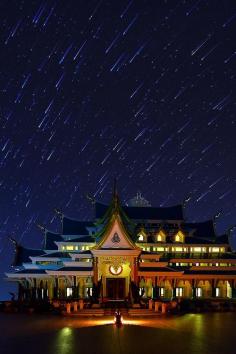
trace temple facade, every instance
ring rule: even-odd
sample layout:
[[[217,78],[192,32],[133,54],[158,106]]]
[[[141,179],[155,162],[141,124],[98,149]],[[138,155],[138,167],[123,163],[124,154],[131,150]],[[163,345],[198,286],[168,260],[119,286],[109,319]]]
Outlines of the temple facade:
[[[122,205],[115,190],[110,205],[95,202],[95,217],[93,221],[81,221],[72,219],[60,213],[61,223],[61,233],[55,233],[44,229],[44,244],[42,249],[30,249],[15,243],[15,258],[12,272],[6,274],[9,281],[18,282],[18,299],[22,301],[32,300],[36,301],[51,300],[87,299],[87,301],[103,303],[109,300],[127,300],[130,304],[139,302],[143,298],[163,299],[184,298],[222,298],[226,299],[236,298],[236,255],[230,248],[227,235],[216,236],[214,219],[196,223],[186,221],[184,217],[184,208],[182,204],[169,207],[152,207],[140,194],[130,202],[128,206]]]

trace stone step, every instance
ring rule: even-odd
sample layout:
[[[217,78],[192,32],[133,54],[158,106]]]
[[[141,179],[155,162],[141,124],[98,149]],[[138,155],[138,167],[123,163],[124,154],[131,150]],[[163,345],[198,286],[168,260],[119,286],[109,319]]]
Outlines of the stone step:
[[[128,314],[130,316],[157,316],[158,314],[158,313],[151,310],[143,309],[129,309]]]
[[[66,313],[68,312],[64,311],[61,313],[66,316],[89,316],[104,316],[104,309],[84,309],[76,312]]]

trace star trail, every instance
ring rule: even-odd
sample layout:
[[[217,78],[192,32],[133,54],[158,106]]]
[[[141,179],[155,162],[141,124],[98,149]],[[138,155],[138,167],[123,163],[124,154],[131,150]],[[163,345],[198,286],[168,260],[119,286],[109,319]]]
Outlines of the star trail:
[[[67,215],[80,219],[90,219],[93,215],[92,198],[109,203],[111,195],[113,178],[117,177],[120,197],[125,203],[139,191],[152,205],[166,206],[181,203],[190,195],[185,211],[187,219],[194,221],[212,218],[220,212],[216,227],[219,234],[236,224],[235,214],[236,200],[236,127],[235,111],[236,107],[236,1],[185,0],[173,1],[114,1],[65,1],[61,0],[31,1],[4,1],[0,2],[0,126],[0,183],[1,193],[0,234],[1,274],[9,269],[13,255],[13,249],[7,237],[11,235],[18,241],[33,248],[40,247],[44,236],[36,225],[40,224],[52,230],[58,230],[60,222],[53,209],[57,208]]]

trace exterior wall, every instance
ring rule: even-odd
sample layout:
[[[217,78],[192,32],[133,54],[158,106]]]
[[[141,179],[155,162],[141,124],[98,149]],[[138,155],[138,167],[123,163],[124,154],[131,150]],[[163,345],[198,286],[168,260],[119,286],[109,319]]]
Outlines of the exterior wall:
[[[190,280],[179,279],[177,280],[172,279],[168,280],[161,280],[157,281],[158,289],[158,293],[157,297],[165,299],[171,299],[175,297],[188,298],[188,299],[197,298],[207,299],[214,298],[221,298],[228,299],[232,298],[232,283],[227,280],[203,280],[199,279],[199,280],[194,279]],[[155,283],[152,278],[142,277],[139,282],[140,293],[143,293],[143,297],[148,298],[153,297],[154,291]],[[176,288],[182,288],[182,296],[176,294]],[[196,293],[196,288],[200,288],[201,296]],[[163,289],[161,295],[160,289]],[[218,289],[216,294],[216,288]]]
[[[173,297],[194,298],[201,298],[205,299],[218,298],[228,299],[235,298],[235,280],[219,279],[192,279],[188,280],[184,279],[158,279],[158,277],[139,277],[138,285],[140,289],[140,293],[145,298],[159,297],[165,299],[172,299]],[[31,300],[41,300],[57,298],[61,299],[74,298],[88,298],[92,293],[93,281],[92,277],[70,276],[62,276],[57,279],[56,277],[37,279],[27,278],[29,279],[22,279],[19,285],[19,298],[26,301]],[[125,297],[129,297],[130,287],[130,281],[131,269],[129,261],[127,261],[122,265],[123,269],[122,273],[118,275],[114,275],[110,273],[109,268],[110,264],[104,263],[100,263],[99,272],[102,282],[102,286],[101,297],[105,298],[107,296],[106,281],[107,278],[125,278]],[[176,292],[176,288],[182,288],[182,296],[178,296]],[[196,288],[200,288],[202,292],[200,297],[196,292]],[[69,297],[66,290],[68,286],[72,292]],[[58,292],[55,291],[56,285],[58,282]],[[162,294],[160,292],[160,288],[164,288]],[[159,291],[155,292],[155,287],[157,286],[158,290]]]
[[[185,280],[179,280],[176,285],[178,287],[183,288],[183,297],[186,298],[192,298],[193,294],[192,286],[190,282],[191,281]]]
[[[122,267],[122,271],[120,274],[116,275],[112,274],[109,269],[112,264],[112,260],[109,264],[104,261],[100,260],[99,262],[98,260],[98,278],[103,280],[102,281],[102,291],[103,297],[106,297],[107,295],[106,282],[107,278],[125,278],[125,296],[127,297],[129,293],[130,278],[131,274],[131,268],[129,260],[118,264]]]

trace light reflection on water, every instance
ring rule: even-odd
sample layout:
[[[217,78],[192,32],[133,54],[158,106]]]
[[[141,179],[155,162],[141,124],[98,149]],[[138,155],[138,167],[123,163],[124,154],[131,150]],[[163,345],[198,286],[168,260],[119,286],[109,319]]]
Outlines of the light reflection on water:
[[[0,314],[0,354],[18,354],[20,348],[20,353],[45,354],[71,354],[76,353],[90,354],[94,353],[99,354],[116,353],[135,354],[144,353],[149,351],[156,352],[171,353],[192,354],[199,353],[204,354],[221,353],[234,354],[236,346],[234,336],[236,317],[236,313],[210,313],[206,314],[187,314],[182,316],[150,318],[145,319],[133,318],[125,318],[123,328],[117,329],[113,323],[113,317],[106,318],[69,318],[45,316],[9,315]]]
[[[74,342],[74,331],[72,328],[68,327],[64,327],[58,331],[58,335],[56,337],[56,343],[54,343],[54,348],[52,348],[53,351],[55,352],[56,351],[61,353],[59,354],[64,354],[71,353],[73,352]]]

